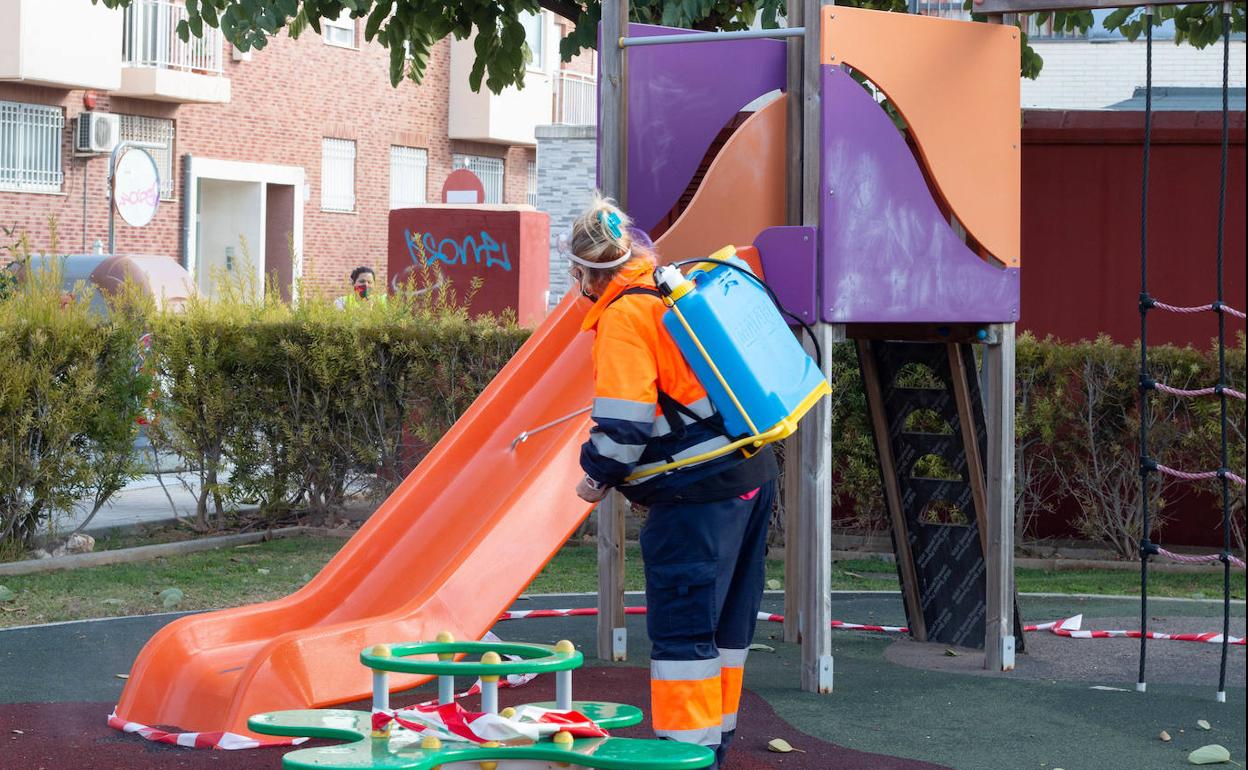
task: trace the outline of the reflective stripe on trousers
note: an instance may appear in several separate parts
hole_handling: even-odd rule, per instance
[[[653,727],[657,735],[680,741],[708,745],[717,745],[720,741],[722,696],[720,677],[720,659],[680,661],[651,660],[651,699]]]
[[[737,724],[737,714],[741,697],[744,667],[748,653],[748,649],[720,649],[721,714],[721,730],[725,733],[735,731]]]

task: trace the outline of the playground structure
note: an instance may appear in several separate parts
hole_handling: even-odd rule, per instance
[[[657,44],[674,30],[634,25],[623,35],[626,4],[605,3],[602,52],[601,187],[621,201],[668,261],[704,256],[731,242],[746,259],[752,251],[785,306],[811,324],[823,349],[839,338],[859,340],[881,455],[909,624],[914,637],[984,646],[988,668],[1012,667],[1015,623],[1012,559],[1012,343],[1018,308],[1018,30],[1011,28],[811,4],[793,3],[787,41],[742,38]],[[368,695],[366,676],[337,662],[388,639],[429,639],[444,630],[466,639],[481,638],[590,512],[573,493],[588,416],[569,413],[591,399],[590,338],[578,331],[584,306],[566,297],[414,472],[312,581],[286,599],[175,620],[152,637],[138,657],[116,710],[118,721],[244,733],[253,714],[347,702]],[[831,691],[829,409],[821,402],[804,423],[787,480],[790,522],[789,638],[802,637],[804,689]],[[599,655],[623,657],[622,508],[608,503],[599,508],[600,582]],[[929,362],[945,384],[940,408],[952,431],[935,437],[905,429],[906,417],[932,400],[880,375],[888,364],[908,360]],[[691,180],[715,138],[746,104],[777,90],[784,92],[740,123],[697,184]],[[931,484],[912,474],[915,448],[944,457],[962,479]],[[979,402],[968,345],[986,343],[987,403]],[[867,78],[906,121],[908,140],[854,75]],[[409,689],[432,675],[407,666],[386,680],[389,690]],[[933,502],[962,506],[965,523],[924,520]],[[675,210],[686,189],[694,189],[687,206]]]
[[[704,746],[666,741],[608,737],[605,730],[638,724],[644,718],[640,708],[623,704],[572,700],[572,671],[582,665],[583,655],[565,640],[553,646],[496,642],[456,642],[445,632],[435,642],[372,646],[360,653],[360,662],[372,671],[373,696],[371,712],[331,709],[271,712],[253,716],[247,724],[255,732],[268,735],[323,738],[350,741],[346,746],[307,748],[285,755],[284,768],[390,768],[406,770],[476,770],[498,766],[539,770],[567,767],[651,770],[692,770],[713,764],[714,752]],[[557,700],[499,709],[498,692],[502,676],[555,674]],[[390,708],[388,672],[436,676],[440,687],[437,702],[397,711]],[[478,676],[482,712],[469,722],[456,703],[455,676]],[[476,660],[455,659],[469,654]]]

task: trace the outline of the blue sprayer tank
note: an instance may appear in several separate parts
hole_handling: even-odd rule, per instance
[[[734,247],[725,247],[710,258],[730,262],[733,266],[706,262],[695,265],[687,277],[672,265],[658,269],[658,286],[670,307],[662,321],[723,418],[728,432],[734,437],[757,436],[756,446],[787,437],[795,431],[800,418],[831,389],[814,361],[802,348],[765,289],[755,279],[747,264],[736,256]]]

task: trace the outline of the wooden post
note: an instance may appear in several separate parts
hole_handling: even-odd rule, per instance
[[[800,675],[801,688],[808,692],[829,693],[833,690],[833,661],[831,653],[831,411],[829,399],[821,399],[804,419],[802,429],[798,431],[800,451],[799,510],[798,541],[802,551],[799,561],[799,631],[802,645]],[[819,227],[822,196],[821,181],[821,57],[822,7],[833,4],[828,0],[802,0],[802,18],[806,30],[802,50],[802,189],[801,220],[804,225]],[[819,321],[814,328],[822,354],[825,377],[830,373],[831,349],[841,330]],[[822,316],[821,301],[817,311]]]
[[[799,641],[798,619],[802,608],[801,582],[799,578],[801,550],[798,546],[800,500],[801,430],[784,442],[785,474],[780,494],[784,515],[785,541],[784,545],[785,563],[783,641],[791,643]],[[804,82],[803,37],[787,38],[786,106],[787,116],[786,158],[786,216],[788,225],[802,225],[803,166],[802,162],[803,128],[803,88]],[[804,21],[804,0],[788,0],[786,16],[788,27],[801,27]]]
[[[1014,541],[1015,385],[1015,323],[997,325],[996,341],[985,348],[984,366],[988,369],[988,391],[986,420],[988,437],[987,484],[986,610],[985,625],[985,668],[994,671],[1006,671],[1014,669],[1015,643],[1013,622],[1014,612]]]
[[[597,643],[599,659],[621,661],[626,659],[627,639],[625,621],[624,583],[625,557],[625,515],[629,507],[627,500],[618,492],[613,491],[599,503],[596,512],[597,532],[598,589]]]
[[[619,41],[627,32],[629,0],[603,0],[601,29],[598,132],[601,156],[599,186],[605,195],[615,198],[622,208],[627,209],[627,56]],[[598,570],[599,574],[597,630],[598,658],[606,660],[625,660],[626,638],[624,604],[624,555],[625,515],[629,508],[627,501],[617,492],[613,492],[599,504],[597,511],[598,537]]]

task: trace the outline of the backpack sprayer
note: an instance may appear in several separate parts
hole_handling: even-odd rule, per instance
[[[708,452],[634,473],[625,480],[632,481],[719,457],[740,449],[749,455],[764,445],[793,435],[801,418],[831,390],[818,362],[807,355],[781,316],[782,308],[773,291],[738,257],[734,246],[727,246],[706,258],[687,260],[655,269],[657,292],[669,309],[663,316],[664,325],[721,416],[730,443]],[[511,451],[535,433],[558,425],[589,411],[588,407],[519,434],[511,443]],[[811,336],[817,360],[823,357],[813,333],[805,322],[789,313]],[[687,264],[695,266],[687,277],[679,268]]]
[[[712,459],[740,449],[749,454],[767,444],[787,437],[796,431],[799,420],[831,389],[817,362],[808,356],[781,316],[780,305],[770,288],[736,254],[735,246],[726,246],[707,258],[690,260],[656,268],[654,278],[661,297],[670,310],[662,317],[664,325],[722,417],[730,443],[703,454],[668,463],[628,477],[630,481]],[[681,265],[695,265],[688,277],[680,271]]]

